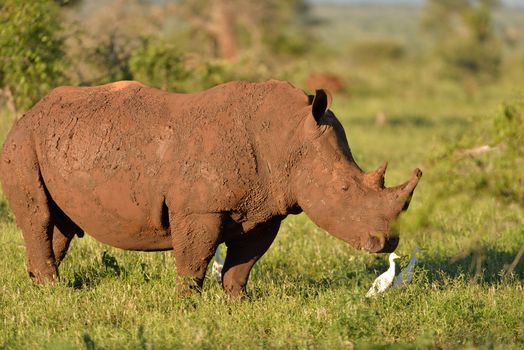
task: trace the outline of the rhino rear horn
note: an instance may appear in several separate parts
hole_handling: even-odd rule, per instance
[[[385,180],[384,178],[385,174],[388,164],[387,160],[377,169],[373,171],[369,172],[364,175],[364,180],[365,182],[368,186],[380,189],[384,189],[384,184]]]
[[[331,95],[326,90],[322,89],[317,89],[312,101],[312,113],[318,124],[329,108],[331,104]]]

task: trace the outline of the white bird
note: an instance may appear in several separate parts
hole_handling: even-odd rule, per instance
[[[391,285],[395,276],[395,264],[394,260],[400,257],[396,254],[392,252],[389,256],[389,261],[390,265],[387,271],[382,274],[376,278],[368,292],[366,293],[366,297],[370,297],[383,292]]]
[[[419,246],[416,246],[414,250],[412,252],[410,260],[406,268],[399,273],[394,280],[392,288],[397,288],[401,286],[402,285],[406,285],[410,283],[412,279],[414,271],[415,266],[417,262],[416,254],[421,250]]]
[[[224,259],[221,258],[220,253],[219,247],[217,247],[215,254],[215,258],[212,266],[211,275],[220,285],[222,278],[222,271],[224,263]]]

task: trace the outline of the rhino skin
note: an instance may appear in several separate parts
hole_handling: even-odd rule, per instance
[[[330,95],[320,89],[312,97],[286,82],[272,80],[264,83],[233,82],[220,85],[203,92],[188,94],[167,93],[130,80],[93,87],[60,87],[53,90],[16,122],[5,141],[0,161],[1,181],[25,241],[28,273],[36,283],[53,282],[58,276],[58,266],[64,257],[72,239],[87,232],[101,242],[127,250],[152,251],[173,250],[177,272],[177,291],[187,293],[202,286],[208,264],[218,244],[225,242],[227,250],[222,282],[225,293],[234,296],[243,295],[251,268],[273,243],[282,220],[289,214],[306,213],[317,225],[356,248],[374,252],[393,252],[400,238],[391,223],[407,206],[421,174],[419,168],[414,171],[409,181],[395,188],[384,188],[384,175],[387,163],[372,172],[363,172],[353,159],[342,125],[329,109]]]

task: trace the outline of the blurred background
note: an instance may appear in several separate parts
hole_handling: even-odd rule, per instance
[[[341,0],[182,0],[178,1],[158,0],[2,0],[0,19],[0,85],[2,89],[2,103],[12,113],[21,114],[51,88],[58,85],[95,85],[123,79],[134,79],[165,90],[184,92],[198,91],[233,79],[261,80],[276,78],[290,81],[300,88],[311,90],[321,86],[350,99],[392,97],[412,100],[438,95],[475,100],[490,85],[519,80],[524,66],[524,1],[474,0],[440,1],[433,0],[363,1]],[[380,123],[391,111],[384,106],[378,118]]]

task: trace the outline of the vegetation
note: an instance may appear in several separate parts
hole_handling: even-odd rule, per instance
[[[0,87],[10,109],[12,113],[27,109],[52,87],[58,85],[62,80],[62,68],[64,64],[64,57],[63,40],[60,36],[61,26],[58,6],[47,0],[24,1],[20,0],[4,0],[0,4]]]
[[[143,46],[134,52],[129,60],[129,69],[133,78],[149,85],[156,86],[164,90],[173,91],[182,91],[181,82],[186,80],[189,74],[185,66],[184,58],[172,44],[161,41],[151,40],[146,40]]]
[[[472,0],[448,1],[428,0],[426,8],[426,15],[423,23],[426,29],[436,37],[436,51],[443,61],[445,74],[463,81],[465,88],[472,92],[479,80],[490,80],[498,75],[502,57],[502,48],[499,41],[495,36],[492,21],[492,10],[501,3],[497,0],[470,1]]]
[[[524,260],[517,257],[524,244],[524,87],[518,83],[524,79],[522,16],[484,2],[437,2],[463,5],[454,15],[485,10],[489,16],[489,38],[496,41],[497,74],[490,73],[491,65],[478,65],[473,94],[464,80],[465,74],[437,48],[441,43],[435,28],[422,40],[420,23],[435,9],[429,5],[423,9],[394,7],[383,13],[374,7],[312,7],[307,13],[318,21],[312,32],[318,40],[306,50],[276,49],[277,25],[265,27],[259,56],[249,38],[255,35],[241,23],[237,25],[235,58],[222,58],[212,41],[194,37],[194,28],[186,22],[169,22],[169,15],[184,15],[161,1],[117,1],[97,11],[83,12],[81,0],[60,9],[51,0],[44,5],[67,19],[63,24],[78,40],[65,39],[62,58],[71,64],[45,59],[61,67],[48,83],[92,84],[130,77],[168,90],[195,91],[232,79],[286,79],[303,88],[310,72],[323,71],[341,77],[347,85],[333,99],[333,111],[341,119],[357,162],[365,169],[374,168],[386,159],[391,161],[386,179],[388,186],[402,182],[417,165],[425,172],[408,211],[401,218],[400,266],[405,266],[415,244],[423,248],[412,285],[369,300],[363,297],[375,277],[386,269],[387,257],[359,252],[318,229],[303,215],[287,218],[272,248],[255,267],[249,285],[249,301],[229,301],[214,280],[207,280],[201,296],[179,297],[174,291],[176,271],[170,253],[138,253],[114,249],[87,237],[75,240],[61,268],[61,280],[54,286],[34,287],[26,274],[23,241],[4,197],[0,198],[0,348],[100,349],[239,348],[479,348],[516,349],[524,347]],[[0,108],[0,140],[4,140],[15,117],[7,108]],[[306,19],[300,11],[278,17],[291,27]],[[2,54],[15,41],[0,35]],[[484,48],[463,53],[484,61]],[[474,48],[485,45],[467,36]],[[0,11],[1,24],[12,19]],[[39,16],[26,22],[36,26]],[[459,42],[467,39],[447,33]],[[64,32],[53,31],[55,39]]]

